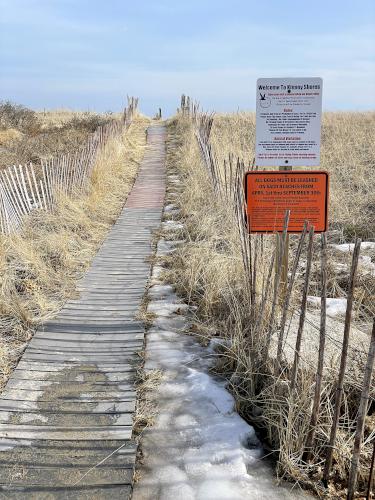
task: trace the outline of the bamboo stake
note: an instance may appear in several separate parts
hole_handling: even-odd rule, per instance
[[[342,352],[341,357],[339,375],[337,383],[333,421],[331,430],[329,443],[327,449],[325,465],[323,476],[323,484],[327,486],[332,465],[333,453],[336,437],[339,420],[343,390],[343,386],[348,350],[349,337],[352,314],[353,298],[355,282],[355,277],[358,264],[361,241],[360,239],[356,239],[353,253],[349,286],[347,297],[347,304],[344,331]]]
[[[300,355],[301,344],[306,313],[308,291],[309,287],[310,276],[313,254],[314,227],[312,225],[309,232],[309,240],[307,254],[307,264],[306,268],[304,285],[302,297],[301,308],[299,320],[299,325],[297,334],[296,343],[293,366],[291,376],[291,392],[293,392],[295,387],[297,377]],[[280,358],[278,358],[278,359],[280,363]]]
[[[326,309],[327,287],[327,243],[326,234],[322,232],[321,239],[321,302],[320,325],[320,333],[319,346],[318,363],[315,384],[314,397],[309,430],[305,445],[305,449],[304,460],[307,461],[311,460],[312,450],[319,413],[321,394],[321,388],[323,376],[324,358],[326,331]]]
[[[349,476],[347,500],[353,500],[355,492],[357,481],[360,453],[363,437],[365,422],[365,418],[367,414],[370,387],[375,355],[375,319],[374,319],[370,344],[365,371],[360,403],[359,405],[355,438],[352,457],[350,474]]]

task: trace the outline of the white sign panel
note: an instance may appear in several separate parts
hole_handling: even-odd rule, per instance
[[[263,78],[257,80],[256,115],[256,166],[318,166],[320,161],[321,110],[322,106],[322,78]]]

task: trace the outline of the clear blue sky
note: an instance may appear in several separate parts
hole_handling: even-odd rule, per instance
[[[142,110],[152,115],[160,105],[166,114],[173,113],[183,92],[195,97],[204,108],[224,111],[255,108],[255,82],[258,77],[321,76],[324,80],[324,109],[375,109],[375,0],[205,0],[0,0],[0,99],[8,99],[36,108],[66,107],[83,109],[114,110],[120,109],[127,94],[139,96]]]

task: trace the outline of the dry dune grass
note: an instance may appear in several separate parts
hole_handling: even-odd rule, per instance
[[[31,162],[37,165],[42,161],[61,154],[74,153],[83,146],[90,133],[95,131],[98,127],[119,116],[110,113],[102,114],[90,112],[56,111],[38,113],[23,106],[7,102],[0,102],[0,169],[8,167],[14,164],[25,164]]]
[[[14,141],[20,141],[23,136],[22,132],[16,129],[12,128],[8,128],[4,130],[0,130],[0,146],[6,147],[6,146]]]
[[[321,168],[330,172],[330,203],[329,210],[330,230],[328,234],[330,242],[341,243],[354,241],[355,237],[359,237],[363,240],[375,240],[375,191],[374,187],[375,165],[375,143],[373,139],[375,126],[375,112],[351,113],[347,112],[323,113],[322,134],[322,147]],[[255,145],[255,113],[239,113],[231,115],[218,115],[214,121],[211,140],[215,154],[221,163],[231,154],[244,160],[247,165],[252,165]],[[357,292],[357,310],[356,319],[367,328],[366,324],[375,314],[375,272],[362,267]],[[330,267],[328,296],[333,298],[346,297],[348,274],[340,272],[334,262],[346,270],[350,261],[351,255],[336,253],[330,248]],[[361,252],[375,263],[375,251]]]
[[[37,118],[41,125],[41,129],[60,128],[65,126],[65,125],[73,120],[83,120],[97,117],[99,113],[90,111],[79,111],[63,108],[57,109],[40,111],[36,111]],[[119,118],[121,114],[117,113],[107,112],[100,115],[106,118]]]
[[[375,143],[374,139],[375,119],[375,112],[351,113],[347,112],[323,113],[322,130],[322,145],[321,168],[327,170],[331,176],[330,216],[331,228],[339,230],[344,241],[352,241],[356,235],[364,239],[375,238],[375,193],[373,180],[375,172]],[[255,113],[239,113],[231,115],[217,115],[214,122],[211,138],[215,153],[221,162],[228,157],[229,153],[244,159],[247,164],[252,164],[255,145]]]
[[[61,197],[58,208],[54,213],[35,211],[29,216],[21,232],[11,236],[0,236],[0,388],[5,383],[27,342],[38,324],[59,310],[65,301],[74,294],[76,280],[83,274],[110,226],[114,222],[122,207],[134,181],[139,164],[142,158],[146,141],[145,131],[149,122],[146,118],[137,117],[124,137],[109,141],[106,147],[99,157],[95,167],[90,191],[86,197],[79,199],[69,199]]]
[[[327,342],[330,353],[326,362],[320,414],[311,465],[300,460],[308,430],[316,369],[319,317],[307,316],[318,325],[317,330],[306,324],[307,351],[311,351],[310,359],[303,354],[296,393],[290,393],[287,377],[276,376],[271,354],[269,363],[265,365],[261,355],[269,325],[270,305],[267,301],[262,322],[254,326],[249,298],[248,278],[244,271],[238,227],[231,207],[225,206],[215,193],[207,171],[203,165],[193,129],[188,119],[180,117],[170,122],[167,165],[171,172],[178,171],[182,182],[177,201],[180,207],[187,241],[171,259],[168,280],[176,285],[179,293],[189,302],[197,306],[197,323],[194,329],[196,335],[204,341],[213,335],[223,339],[223,347],[219,350],[217,369],[228,379],[241,413],[262,430],[263,437],[273,451],[277,452],[279,476],[296,481],[323,496],[326,492],[321,484],[322,465],[332,421],[334,390],[340,353],[340,342],[336,343],[335,334],[341,342],[343,329],[342,322],[328,322],[332,339]],[[324,117],[323,150],[324,165],[332,174],[332,217],[335,212],[334,239],[350,239],[355,234],[365,237],[374,236],[374,213],[369,211],[363,221],[360,216],[375,194],[368,192],[369,173],[374,170],[375,153],[370,145],[371,127],[375,119],[375,113],[361,114],[330,114]],[[334,460],[333,484],[330,494],[336,498],[344,496],[351,455],[360,385],[363,377],[364,348],[358,355],[354,338],[351,342],[350,369],[346,377],[343,411]],[[244,159],[247,164],[252,164],[254,133],[254,115],[250,114],[218,115],[214,122],[211,139],[216,156],[222,161],[231,153]],[[257,294],[261,295],[267,281],[267,272],[274,241],[272,237],[256,239],[263,252],[257,263]],[[373,422],[369,416],[365,433],[366,444],[362,452],[359,488],[365,488],[375,431]],[[348,267],[344,265],[345,269],[339,283],[335,282],[335,270],[331,269],[329,276],[329,290],[345,296],[348,280]],[[356,308],[364,313],[361,290],[370,289],[370,298],[374,295],[370,275],[360,274],[360,285],[357,289]],[[319,245],[316,241],[311,286],[312,292],[319,296]],[[347,154],[359,165],[355,179],[355,188],[345,182]],[[301,284],[304,274],[300,271],[291,304],[291,310],[298,309],[301,297]],[[342,207],[344,192],[347,199],[353,199],[356,188],[361,195],[360,201],[354,202],[352,219],[346,207]],[[368,154],[353,156],[349,146],[358,141]],[[291,358],[294,354],[295,338],[292,331],[287,339],[292,345]],[[292,256],[297,239],[291,237]],[[340,129],[344,123],[345,135]],[[281,320],[278,311],[277,324]],[[315,338],[316,346],[312,347]]]

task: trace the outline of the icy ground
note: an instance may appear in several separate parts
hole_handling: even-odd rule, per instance
[[[361,243],[361,254],[359,258],[359,264],[362,272],[368,273],[372,276],[375,276],[375,265],[374,260],[375,242],[365,241]],[[335,244],[329,245],[340,253],[349,253],[353,252],[354,248],[354,243],[346,243],[344,244]],[[364,252],[368,254],[363,255]]]
[[[332,244],[331,246],[337,250],[341,252],[352,252],[354,249],[354,243],[346,243],[342,244]],[[363,241],[361,244],[361,250],[375,250],[375,242],[369,242]]]
[[[345,316],[347,305],[347,298],[330,298],[326,297],[326,311],[327,315],[332,317],[341,316]],[[321,297],[315,296],[308,296],[307,298],[308,304],[320,308],[321,302]]]
[[[225,388],[225,384],[209,374],[208,370],[215,356],[215,345],[204,348],[191,336],[182,333],[181,329],[188,328],[188,308],[179,301],[171,286],[163,284],[159,279],[162,269],[155,265],[149,292],[150,303],[147,309],[156,316],[152,327],[147,333],[145,371],[161,370],[163,375],[161,383],[152,393],[158,412],[154,425],[144,431],[141,441],[142,457],[140,471],[140,480],[135,484],[133,500],[238,500],[253,499],[272,500],[310,498],[297,487],[292,491],[290,485],[277,486],[270,466],[262,459],[263,451],[253,429],[236,413],[234,399]],[[162,240],[158,246],[158,255],[166,255],[173,252],[174,243]]]

